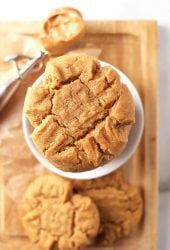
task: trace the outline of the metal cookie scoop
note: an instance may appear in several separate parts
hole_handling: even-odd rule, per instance
[[[18,74],[18,76],[13,78],[9,80],[5,83],[1,85],[0,86],[0,111],[3,109],[22,82],[28,75],[34,71],[36,66],[40,64],[47,55],[47,53],[40,50],[34,59],[28,56],[20,54],[17,54],[5,57],[4,61],[13,61],[14,64]],[[21,59],[28,59],[29,61],[24,68],[25,69],[20,69],[18,63]]]

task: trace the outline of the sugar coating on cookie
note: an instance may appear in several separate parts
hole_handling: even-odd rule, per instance
[[[118,171],[107,176],[93,180],[86,181],[82,181],[74,180],[74,188],[79,194],[86,195],[92,198],[92,199],[98,207],[101,218],[101,232],[98,237],[98,245],[111,245],[117,240],[124,237],[132,234],[135,230],[141,219],[143,212],[143,201],[139,189],[129,184],[127,184],[125,180],[121,171]]]
[[[30,239],[40,247],[44,249],[50,249],[55,246],[58,249],[75,249],[92,244],[92,243],[98,232],[100,222],[99,221],[99,213],[93,201],[88,197],[72,193],[72,182],[61,177],[53,175],[45,175],[34,180],[30,185],[26,191],[23,200],[23,214],[22,221],[26,232]]]
[[[35,145],[53,165],[65,171],[75,172],[84,171],[95,168],[106,163],[122,153],[127,144],[130,131],[135,120],[135,108],[133,99],[126,85],[121,83],[119,75],[110,66],[101,67],[99,61],[93,57],[85,55],[65,55],[52,60],[47,64],[44,75],[43,84],[41,87],[30,87],[25,98],[24,110],[27,117],[34,128],[34,130],[31,136]]]

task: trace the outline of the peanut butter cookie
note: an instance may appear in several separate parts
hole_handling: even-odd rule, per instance
[[[121,83],[119,75],[110,67],[101,67],[99,61],[93,57],[84,55],[65,55],[52,60],[47,64],[44,75],[43,84],[39,87],[29,87],[25,100],[24,109],[27,117],[34,128],[34,130],[31,136],[33,141],[36,146],[52,164],[63,170],[72,172],[89,170],[104,164],[113,159],[123,151],[127,144],[130,131],[135,120],[135,108],[132,96],[127,87]]]
[[[24,209],[22,220],[25,230],[31,241],[37,244],[42,249],[51,249],[52,247],[56,247],[61,250],[67,249],[79,249],[80,247],[89,245],[92,243],[98,232],[99,226],[99,215],[96,207],[92,200],[88,197],[77,194],[73,195],[71,181],[65,179],[54,175],[45,175],[34,180],[28,188],[24,196],[23,203],[23,211]]]
[[[75,189],[78,193],[82,195],[86,195],[92,198],[92,199],[98,207],[101,219],[101,229],[98,238],[98,245],[111,245],[117,240],[126,236],[131,235],[136,228],[140,221],[143,213],[143,203],[140,192],[137,188],[126,183],[120,170],[107,176],[93,180],[85,181],[74,181],[74,185]]]

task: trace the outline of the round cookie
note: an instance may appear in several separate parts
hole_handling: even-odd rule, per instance
[[[93,201],[88,197],[77,194],[73,195],[72,190],[72,185],[71,181],[65,179],[54,175],[45,175],[34,180],[30,185],[25,193],[23,200],[23,212],[22,221],[26,232],[30,239],[40,247],[44,249],[51,249],[52,247],[56,247],[61,250],[68,249],[75,249],[92,244],[92,243],[98,232],[99,226],[99,213]]]
[[[133,99],[126,85],[121,83],[119,75],[110,67],[101,67],[97,59],[93,57],[85,55],[65,55],[52,60],[47,64],[44,75],[43,84],[41,87],[29,87],[24,104],[24,110],[27,117],[34,128],[34,130],[31,136],[33,141],[36,146],[52,164],[63,170],[72,172],[89,170],[104,164],[118,156],[124,149],[128,141],[129,134],[135,119],[135,109]]]
[[[82,195],[86,195],[92,198],[92,199],[98,207],[101,219],[101,228],[100,233],[98,237],[98,245],[111,245],[117,240],[124,237],[132,234],[135,230],[141,219],[143,212],[143,201],[139,189],[126,183],[123,176],[121,170],[104,177],[92,180],[86,181],[82,181],[74,180],[74,187],[77,192]]]

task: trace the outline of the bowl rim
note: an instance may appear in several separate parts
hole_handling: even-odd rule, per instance
[[[129,136],[128,142],[125,148],[121,154],[114,159],[104,165],[91,170],[80,172],[66,172],[58,168],[48,161],[32,142],[29,131],[30,131],[29,127],[32,127],[29,122],[25,115],[24,110],[22,113],[22,125],[24,136],[30,150],[37,160],[45,167],[52,172],[61,176],[71,179],[75,179],[84,180],[98,178],[106,175],[114,171],[122,166],[128,161],[135,151],[141,139],[144,127],[144,112],[142,102],[139,94],[136,88],[132,82],[121,70],[114,66],[106,62],[99,60],[101,66],[111,66],[120,76],[121,82],[127,86],[133,97],[135,105],[135,119],[136,121],[131,130]],[[32,85],[33,86],[37,86],[41,84],[43,77],[42,73]]]

